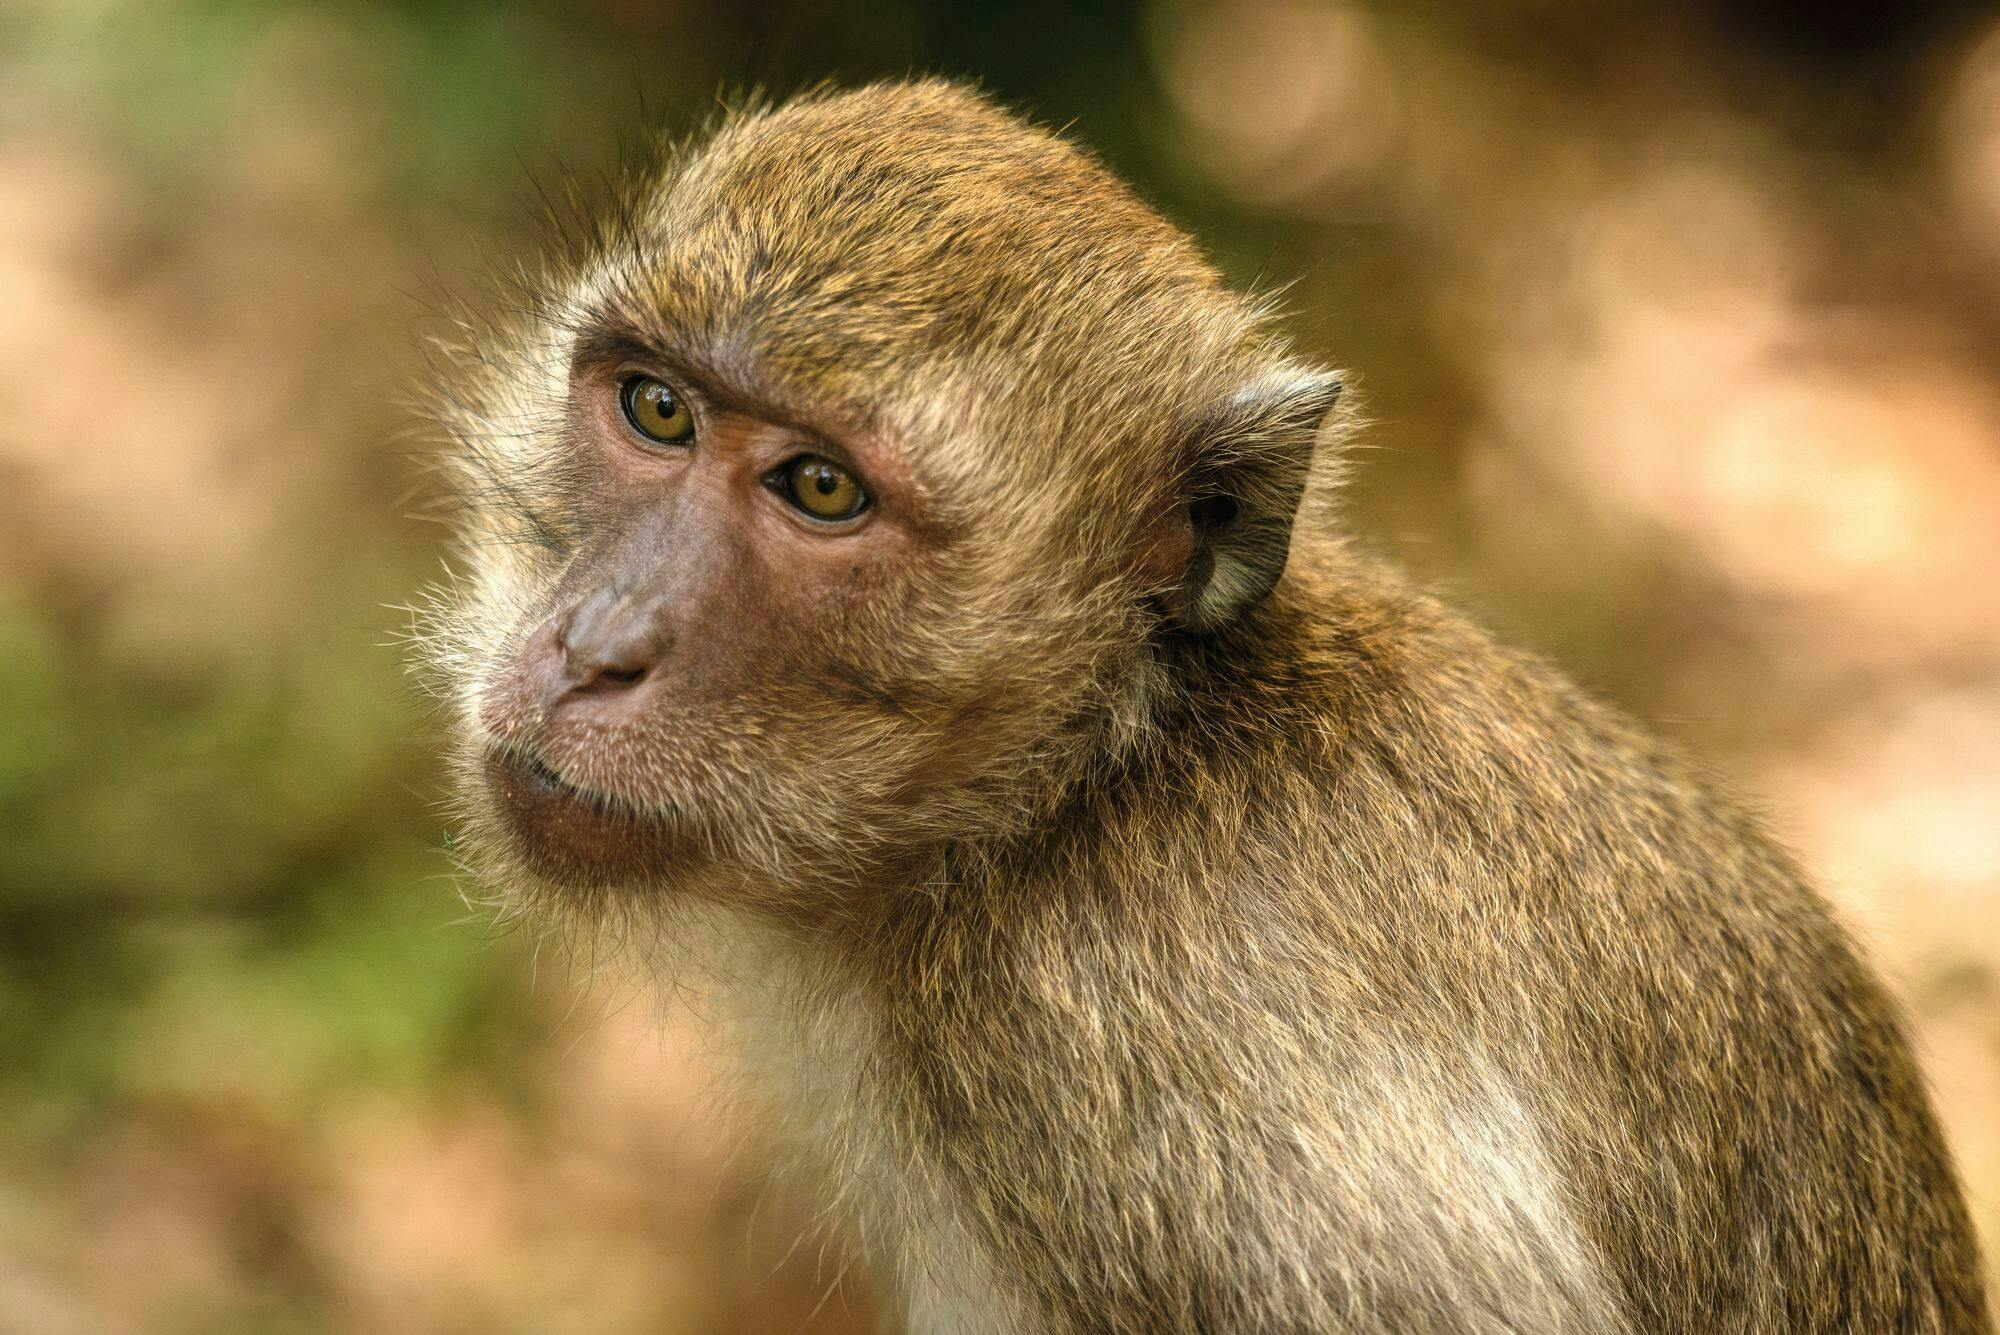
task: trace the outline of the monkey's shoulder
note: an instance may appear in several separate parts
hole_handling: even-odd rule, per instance
[[[1259,843],[1321,873],[1475,905],[1532,907],[1552,925],[1574,917],[1581,932],[1608,911],[1659,924],[1660,930],[1733,931],[1845,949],[1821,900],[1753,806],[1711,767],[1654,734],[1532,653],[1509,646],[1387,565],[1345,556],[1290,576],[1233,649],[1217,648],[1195,669],[1188,707],[1196,718],[1164,753],[1185,769],[1157,786],[1185,805],[1210,807],[1189,820],[1245,833],[1246,864],[1262,868]]]

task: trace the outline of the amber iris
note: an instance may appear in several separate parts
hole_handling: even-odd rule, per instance
[[[621,401],[626,418],[639,433],[655,443],[684,444],[694,437],[694,421],[688,405],[672,387],[657,378],[641,375],[626,380],[621,388]]]
[[[868,497],[852,474],[838,464],[822,456],[805,455],[791,462],[783,471],[783,490],[796,507],[815,518],[828,521],[844,520],[859,514],[868,505]]]

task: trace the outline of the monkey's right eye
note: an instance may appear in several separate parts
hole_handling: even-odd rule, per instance
[[[625,417],[640,434],[655,442],[684,445],[694,437],[694,420],[688,405],[673,388],[657,378],[641,375],[628,378],[621,387],[620,396]]]

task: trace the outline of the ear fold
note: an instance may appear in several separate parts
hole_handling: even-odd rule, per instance
[[[1343,386],[1337,372],[1286,368],[1253,381],[1210,409],[1197,425],[1193,447],[1194,466],[1184,498],[1194,549],[1179,589],[1169,601],[1169,610],[1181,627],[1199,633],[1212,633],[1230,624],[1271,592],[1287,564],[1293,525],[1301,503],[1321,428],[1336,404]]]

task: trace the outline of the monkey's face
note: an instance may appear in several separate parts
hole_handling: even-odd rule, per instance
[[[534,519],[542,545],[497,578],[506,599],[467,679],[476,751],[471,779],[492,856],[546,884],[571,888],[694,886],[796,895],[857,881],[920,842],[1004,825],[1115,711],[1145,642],[1125,532],[1099,513],[1093,533],[1069,488],[1039,477],[1024,457],[991,459],[993,422],[915,427],[886,386],[869,398],[786,386],[750,355],[723,363],[662,332],[618,331],[610,316],[566,342],[568,366],[541,435]]]
[[[937,563],[948,546],[902,453],[861,423],[820,408],[809,423],[689,365],[672,365],[658,347],[613,338],[582,341],[572,354],[561,435],[562,477],[548,512],[570,541],[551,577],[498,645],[476,702],[482,786],[510,850],[541,878],[568,884],[660,884],[726,866],[796,882],[856,870],[882,851],[884,816],[921,806],[916,789],[948,780],[939,761],[953,706],[938,691],[937,664],[916,664],[896,627],[936,585]]]
[[[1179,234],[1076,151],[959,91],[934,87],[854,93],[742,119],[648,187],[511,334],[464,350],[444,404],[468,476],[470,581],[449,597],[432,642],[467,706],[463,774],[480,852],[504,881],[576,888],[685,886],[824,901],[919,850],[1004,829],[1050,802],[1109,745],[1142,731],[1162,634],[1212,631],[1271,587],[1333,383],[1257,355],[1256,322]]]

